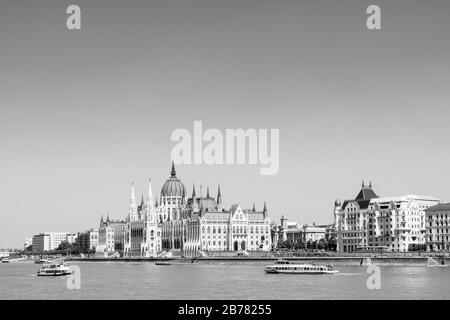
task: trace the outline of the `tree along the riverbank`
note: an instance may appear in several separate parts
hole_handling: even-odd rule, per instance
[[[300,240],[293,242],[290,238],[285,241],[280,240],[278,243],[278,249],[283,249],[301,251],[313,251],[317,250],[322,251],[336,251],[336,247],[337,247],[335,238],[328,239],[322,239],[314,241],[309,240],[305,243],[304,241]]]
[[[43,251],[41,250],[34,250],[32,246],[28,246],[26,249],[21,252],[21,254],[26,255],[67,255],[65,256],[72,255],[76,255],[85,254],[89,255],[91,254],[95,254],[95,248],[91,249],[83,248],[78,245],[79,244],[73,243],[73,244],[66,241],[62,241],[56,250]]]

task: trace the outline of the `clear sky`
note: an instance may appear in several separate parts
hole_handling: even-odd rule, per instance
[[[110,213],[112,218],[124,218],[127,213],[131,181],[135,182],[138,195],[147,192],[147,178],[152,177],[154,193],[158,193],[170,170],[171,132],[179,127],[193,130],[193,120],[202,120],[205,128],[255,128],[280,130],[280,170],[276,176],[260,176],[259,166],[179,165],[176,171],[191,194],[192,183],[209,185],[214,196],[219,182],[226,207],[238,202],[244,207],[251,207],[254,201],[259,210],[266,200],[269,214],[276,221],[284,213],[291,221],[331,223],[335,198],[346,199],[356,196],[362,180],[372,180],[375,191],[383,196],[426,194],[450,200],[449,102],[450,98],[450,1],[376,0],[313,1],[261,0],[61,1],[1,0],[0,8],[0,247],[22,247],[24,238],[45,231],[82,231],[98,225],[101,214]],[[69,32],[66,27],[66,7],[78,3],[82,11],[82,30]],[[382,30],[370,31],[366,28],[366,9],[370,3],[381,6]]]

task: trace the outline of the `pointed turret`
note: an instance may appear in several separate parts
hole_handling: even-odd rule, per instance
[[[109,213],[107,213],[107,218],[106,222],[109,223],[110,221]]]
[[[196,194],[195,187],[195,182],[193,185],[193,189],[191,201],[191,207],[194,212],[196,212],[198,210],[198,206]]]
[[[219,210],[223,209],[222,199],[221,195],[220,184],[218,186],[217,199],[216,203],[218,211]]]
[[[207,193],[206,197],[209,198],[210,198],[209,186],[207,186]]]
[[[192,199],[194,200],[196,197],[195,186],[195,182],[193,185]]]
[[[256,210],[255,203],[253,203],[252,211],[255,212],[256,212]]]
[[[102,226],[104,222],[103,214],[101,215],[100,226]]]
[[[135,193],[134,186],[134,182],[132,182],[131,192],[131,196],[130,200],[128,213],[130,217],[131,218],[136,216],[137,215]]]
[[[154,204],[153,201],[153,197],[151,185],[151,179],[149,178],[148,184],[148,188],[147,203],[147,207],[148,209],[153,208]]]
[[[267,211],[266,202],[264,202],[263,214],[264,218],[267,218],[268,214],[267,216]]]

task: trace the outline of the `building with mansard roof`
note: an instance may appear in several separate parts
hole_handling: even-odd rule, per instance
[[[257,211],[254,205],[252,209],[242,209],[239,204],[233,204],[228,211],[223,205],[221,192],[219,184],[216,197],[211,196],[208,186],[206,196],[196,194],[195,184],[192,189],[192,194],[188,198],[185,186],[177,176],[173,162],[170,176],[162,186],[159,199],[154,200],[150,179],[149,182],[147,199],[141,198],[141,204],[137,207],[135,195],[134,184],[132,186],[129,208],[125,223],[124,255],[131,257],[152,257],[171,254],[189,257],[199,256],[207,252],[224,251],[268,251],[272,248],[271,233],[271,222],[268,216],[266,203],[261,211]]]
[[[368,187],[363,182],[361,190],[354,200],[347,200],[343,202],[336,200],[334,208],[334,227],[337,237],[337,250],[346,252],[365,251],[380,251],[403,252],[414,250],[425,244],[426,239],[425,210],[441,202],[441,200],[431,196],[408,195],[392,197],[380,197],[374,192],[371,182]]]

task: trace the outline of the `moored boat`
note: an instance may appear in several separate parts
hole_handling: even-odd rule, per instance
[[[163,261],[159,261],[154,263],[156,264],[154,265],[172,265],[170,264],[172,263]]]
[[[334,269],[332,265],[325,265],[303,264],[291,263],[290,261],[278,260],[276,264],[266,266],[264,270],[267,273],[274,273],[279,274],[277,273],[288,274],[335,274],[340,271]]]
[[[42,259],[37,259],[36,261],[35,259],[35,264],[41,264],[48,263],[52,262],[50,260]]]

